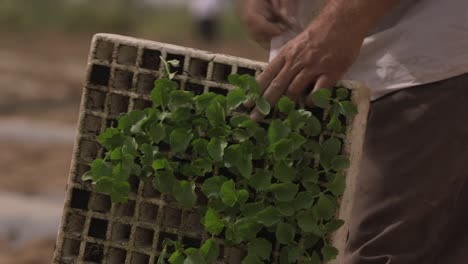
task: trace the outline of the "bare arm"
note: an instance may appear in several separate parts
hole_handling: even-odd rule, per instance
[[[374,0],[329,0],[317,18],[310,26],[323,26],[328,25],[338,30],[345,29],[351,29],[353,33],[364,37],[381,19],[398,5],[399,0],[380,0],[376,1]]]
[[[264,96],[271,104],[275,104],[284,93],[297,102],[304,95],[304,91],[308,85],[315,82],[314,91],[320,88],[331,87],[335,85],[337,81],[341,79],[357,58],[363,41],[368,32],[388,13],[398,4],[399,0],[329,0],[317,18],[300,34],[283,47],[276,59],[272,61],[258,79]],[[254,111],[251,116],[256,119],[261,119],[259,111]],[[310,93],[304,100],[310,103]]]
[[[244,22],[247,26],[247,30],[251,37],[261,45],[266,48],[268,47],[272,38],[280,34],[286,30],[288,22],[286,18],[288,15],[287,8],[291,3],[297,0],[244,0],[242,15]]]

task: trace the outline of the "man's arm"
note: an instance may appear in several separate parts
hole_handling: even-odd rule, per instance
[[[377,1],[367,0],[329,0],[315,21],[310,25],[312,26],[315,24],[323,26],[327,24],[335,27],[339,30],[343,28],[351,29],[357,34],[361,34],[363,38],[372,28],[376,26],[381,19],[398,5],[399,0],[381,0]]]
[[[313,92],[320,88],[331,87],[335,85],[337,81],[341,79],[357,58],[363,41],[368,32],[388,13],[398,4],[399,0],[329,0],[320,13],[303,32],[283,47],[279,55],[268,66],[258,79],[263,95],[271,104],[275,104],[284,93],[294,100],[299,101],[308,85],[315,82]],[[255,109],[251,116],[257,120],[263,117]],[[309,94],[306,99],[306,103],[311,103]]]
[[[248,32],[252,38],[262,46],[268,48],[272,38],[281,34],[287,29],[289,22],[286,17],[288,16],[288,9],[291,5],[291,3],[294,3],[298,0],[244,0],[242,13],[242,17],[247,27]]]

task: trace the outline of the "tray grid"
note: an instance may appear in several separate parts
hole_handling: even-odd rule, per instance
[[[112,204],[108,195],[95,192],[90,184],[81,180],[81,175],[89,170],[91,162],[96,158],[104,156],[104,151],[98,142],[97,136],[108,127],[116,126],[119,114],[151,106],[150,93],[154,82],[162,73],[164,69],[159,56],[167,60],[177,59],[182,63],[175,78],[182,90],[188,90],[199,94],[209,91],[224,94],[233,87],[227,83],[227,76],[233,73],[258,75],[266,64],[253,61],[159,43],[99,33],[93,40],[88,66],[87,78],[85,82],[78,129],[78,134],[75,145],[62,222],[57,241],[54,263],[96,263],[155,264],[162,249],[161,242],[168,237],[193,246],[198,246],[204,238],[203,229],[195,213],[178,207],[172,199],[153,190],[150,182],[140,181],[136,176],[131,179],[132,190],[127,204]],[[240,263],[241,254],[236,248],[222,246],[222,255],[217,263]],[[339,136],[345,141],[346,135]],[[327,136],[321,135],[320,140]],[[280,245],[276,245],[277,252]]]

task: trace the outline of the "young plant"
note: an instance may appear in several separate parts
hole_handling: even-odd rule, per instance
[[[266,123],[260,124],[250,119],[248,115],[235,112],[245,101],[255,101],[259,110],[266,115],[270,113],[272,107],[260,95],[260,89],[254,77],[247,75],[231,75],[228,80],[235,88],[225,96],[209,92],[199,95],[179,89],[169,68],[177,62],[164,62],[167,76],[156,81],[151,96],[153,106],[144,110],[131,112],[121,116],[117,128],[108,128],[99,137],[99,141],[107,151],[104,158],[92,162],[91,171],[84,175],[84,180],[92,180],[97,191],[109,194],[114,202],[126,202],[130,191],[129,176],[135,175],[145,180],[151,180],[155,189],[164,194],[172,196],[183,208],[198,210],[203,225],[209,237],[200,248],[186,248],[178,242],[166,241],[166,246],[170,244],[176,249],[168,258],[170,264],[195,263],[211,263],[219,257],[219,241],[245,249],[247,254],[242,263],[247,264],[272,262],[275,241],[280,244],[280,263],[298,263],[318,264],[335,258],[338,251],[328,243],[329,235],[343,225],[343,221],[335,219],[339,197],[343,194],[345,186],[344,171],[349,167],[349,159],[342,154],[342,140],[336,136],[344,130],[341,116],[349,118],[357,112],[355,107],[349,100],[349,90],[338,88],[334,97],[329,89],[318,90],[312,97],[315,105],[329,111],[325,125],[311,110],[299,109],[288,97],[283,97],[277,105],[278,113]],[[208,202],[201,204],[198,195],[201,191]],[[167,253],[164,249],[158,263],[163,263]]]

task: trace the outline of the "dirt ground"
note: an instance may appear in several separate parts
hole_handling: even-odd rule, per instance
[[[0,241],[0,264],[47,264],[51,263],[51,252],[53,252],[55,239],[53,237],[48,239],[43,239],[31,241],[28,242],[23,246],[19,248],[12,248],[9,243],[4,241]]]
[[[73,140],[69,133],[61,137],[43,140],[47,133],[43,128],[49,126],[51,130],[65,126],[65,131],[73,130],[76,124],[88,51],[91,35],[73,36],[54,34],[29,35],[3,34],[0,43],[0,149],[0,193],[6,192],[28,196],[54,196],[59,197],[63,195],[67,179],[73,146]],[[34,238],[22,245],[12,245],[9,237],[0,237],[0,264],[35,264],[50,263],[55,241],[55,233],[47,237]],[[251,44],[228,42],[211,45],[207,45],[190,40],[158,40],[167,42],[255,59],[264,60],[267,54],[258,47]],[[5,127],[5,121],[19,120],[30,125],[26,127],[19,126],[15,134],[15,127]]]
[[[59,194],[64,193],[73,144],[46,144],[26,145],[19,142],[0,142],[0,146],[2,150],[0,153],[0,168],[2,168],[0,179],[0,191],[5,191],[25,194],[26,195],[44,195]]]

